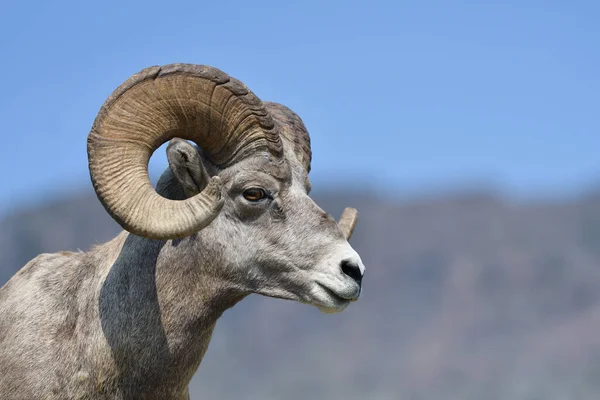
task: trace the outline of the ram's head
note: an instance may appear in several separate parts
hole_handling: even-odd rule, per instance
[[[340,311],[359,296],[364,268],[360,258],[348,242],[356,220],[356,211],[347,208],[339,224],[319,208],[308,195],[310,188],[308,177],[311,159],[310,139],[302,120],[289,109],[276,103],[264,103],[240,82],[212,67],[183,64],[174,64],[162,67],[152,67],[132,76],[113,93],[102,107],[88,138],[88,148],[91,178],[98,197],[111,216],[130,233],[151,239],[165,240],[189,237],[196,242],[196,251],[211,254],[220,263],[221,273],[242,291],[306,302],[328,312]],[[148,176],[148,162],[153,152],[170,139],[167,151],[170,166],[158,183],[158,192],[176,184],[178,192],[163,197],[154,190]]]

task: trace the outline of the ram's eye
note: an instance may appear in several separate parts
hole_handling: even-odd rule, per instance
[[[259,188],[251,188],[244,191],[243,195],[245,199],[251,202],[256,202],[261,200],[266,197],[266,194],[264,190]]]

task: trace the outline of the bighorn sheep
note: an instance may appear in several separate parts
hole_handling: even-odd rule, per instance
[[[126,230],[116,238],[87,252],[42,254],[30,261],[0,291],[0,396],[1,400],[33,399],[187,399],[189,382],[206,352],[215,323],[222,313],[249,294],[254,293],[312,304],[327,312],[339,312],[359,297],[365,266],[348,242],[356,220],[355,209],[344,213],[339,225],[308,197],[311,156],[310,139],[301,118],[283,105],[263,102],[241,83],[213,67],[184,64],[145,68],[118,87],[103,105],[88,136],[89,169],[95,192],[109,214]],[[154,189],[148,177],[148,161],[153,152],[167,140],[168,166]]]

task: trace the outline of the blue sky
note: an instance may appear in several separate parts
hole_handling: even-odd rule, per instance
[[[0,189],[0,209],[89,185],[85,139],[97,112],[108,95],[128,76],[147,66],[183,62],[213,65],[243,81],[262,99],[285,103],[302,116],[312,136],[314,156],[312,179],[316,189],[340,182],[389,190],[397,194],[443,189],[471,182],[489,184],[513,194],[526,196],[571,194],[600,179],[600,1],[372,1],[366,2],[344,1],[172,1],[32,2],[7,0],[0,7],[0,116],[3,142],[0,151],[0,168],[5,172]],[[163,150],[151,162],[151,171],[159,171],[166,163]]]

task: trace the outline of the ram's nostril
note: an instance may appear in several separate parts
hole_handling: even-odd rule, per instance
[[[363,275],[358,264],[356,262],[349,260],[343,260],[341,263],[341,268],[343,273],[347,275],[356,281],[360,285],[362,281]]]

